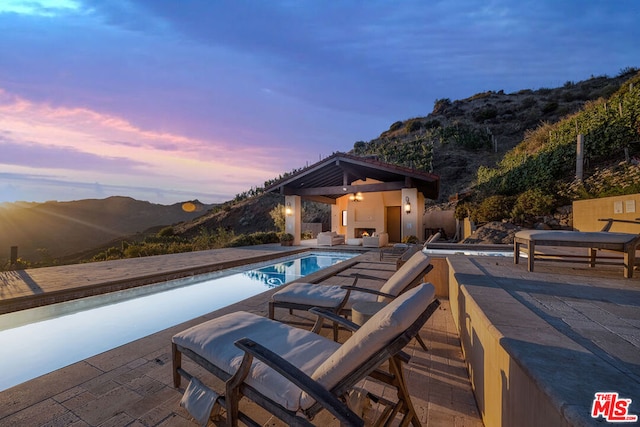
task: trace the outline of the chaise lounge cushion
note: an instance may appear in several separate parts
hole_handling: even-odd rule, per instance
[[[328,308],[337,307],[344,298],[347,291],[337,286],[298,282],[285,287],[272,295],[272,302],[283,302]],[[380,289],[380,292],[397,296],[403,290],[408,286],[407,278],[411,279],[415,278],[430,265],[430,256],[421,251],[416,253],[391,276]],[[349,311],[354,303],[367,301],[390,302],[390,298],[363,292],[352,292],[343,308]]]
[[[435,296],[435,287],[429,283],[424,283],[408,291],[384,307],[360,328],[322,364],[316,370],[311,377],[330,390],[348,373],[358,368],[372,355],[380,351],[396,337],[410,326],[433,300]],[[305,393],[303,397],[302,407],[306,407],[310,404]]]
[[[583,232],[563,230],[523,230],[516,233],[515,237],[521,239],[531,240],[535,242],[542,241],[574,242],[575,243],[617,243],[622,244],[631,242],[639,237],[638,235],[629,233],[603,232]]]
[[[296,366],[329,390],[348,374],[361,366],[374,354],[380,351],[410,326],[434,299],[435,290],[432,284],[422,284],[404,294],[383,308],[341,345],[314,333],[246,312],[232,313],[195,326],[173,336],[172,342],[196,353],[230,374],[234,374],[241,364],[244,352],[233,344],[238,340],[247,337],[265,346]],[[261,393],[288,409],[294,411],[309,408],[315,400],[262,362],[254,359],[251,370],[245,382]]]
[[[309,376],[341,345],[335,342],[308,331],[294,327],[247,312],[235,312],[195,326],[173,336],[172,341],[176,344],[191,350],[230,374],[234,374],[241,364],[244,352],[234,345],[235,341],[247,337],[267,347],[292,363]],[[262,362],[254,360],[252,369],[245,382],[264,395],[269,396],[287,409],[295,411],[299,409],[302,390]],[[297,344],[293,347],[289,344],[293,342]]]

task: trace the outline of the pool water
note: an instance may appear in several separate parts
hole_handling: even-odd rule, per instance
[[[256,264],[242,268],[195,276],[84,299],[21,311],[0,316],[0,366],[11,368],[0,370],[0,391],[41,375],[221,308],[353,257],[356,253],[317,252],[275,262]]]

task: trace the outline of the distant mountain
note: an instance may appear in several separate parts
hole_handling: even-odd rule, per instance
[[[172,225],[180,222],[193,220],[205,213],[215,205],[206,205],[196,201],[166,205],[155,204],[126,197],[111,197],[104,199],[91,199],[67,202],[26,203],[22,202],[0,204],[0,264],[4,264],[10,258],[10,246],[18,246],[18,257],[33,262],[57,258],[91,249],[122,237],[142,232],[151,228]]]

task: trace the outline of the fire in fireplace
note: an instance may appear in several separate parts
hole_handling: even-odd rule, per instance
[[[354,228],[354,237],[357,238],[361,238],[364,236],[371,236],[376,232],[376,228]]]

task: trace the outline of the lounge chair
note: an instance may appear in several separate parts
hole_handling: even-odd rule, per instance
[[[433,268],[430,263],[430,256],[422,251],[418,251],[411,256],[383,285],[379,290],[357,287],[358,279],[385,280],[380,278],[359,273],[353,274],[354,278],[353,284],[349,286],[323,285],[302,282],[290,284],[281,290],[273,294],[269,304],[269,319],[275,319],[275,307],[286,308],[290,310],[300,310],[307,311],[316,306],[346,316],[350,315],[353,304],[360,302],[375,302],[387,303],[411,287],[422,282],[424,275]],[[338,324],[334,322],[333,327],[334,341],[338,339]],[[424,350],[429,351],[423,340],[417,334],[416,339]]]
[[[238,420],[252,426],[261,425],[239,410],[239,400],[245,396],[289,425],[311,425],[311,419],[325,408],[343,425],[362,426],[364,422],[360,415],[353,412],[343,401],[359,382],[369,376],[396,388],[398,400],[393,402],[366,393],[372,400],[386,406],[379,421],[392,420],[400,413],[404,415],[402,425],[421,425],[411,402],[401,364],[409,358],[401,351],[438,307],[433,285],[426,283],[409,290],[386,306],[360,328],[330,312],[325,312],[325,316],[333,316],[354,331],[343,345],[315,333],[246,312],[236,312],[206,322],[174,335],[172,341],[174,387],[180,387],[181,377],[191,380],[183,399],[185,407],[198,407],[198,403],[207,403],[199,418],[201,423],[206,424],[213,408],[214,414],[222,407],[226,408],[227,425],[236,426]],[[182,353],[226,383],[224,394],[219,395],[182,368]],[[209,396],[198,402],[197,396]],[[190,393],[195,387],[199,392]]]
[[[367,301],[389,302],[405,290],[421,282],[424,275],[432,268],[429,255],[419,250],[410,257],[384,284],[379,290],[357,287],[358,280],[362,278],[384,281],[384,279],[359,273],[353,274],[354,278],[353,284],[349,286],[327,285],[299,282],[290,284],[272,295],[269,305],[269,318],[274,319],[275,313],[275,308],[286,308],[290,310],[300,310],[307,311],[313,307],[321,307],[339,314],[348,315],[354,302]]]

